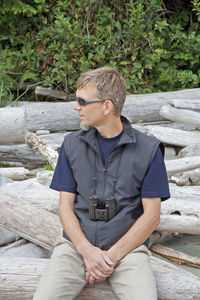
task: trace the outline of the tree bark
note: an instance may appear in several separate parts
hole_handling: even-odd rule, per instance
[[[36,134],[29,132],[28,131],[27,138],[27,142],[31,147],[45,158],[49,162],[53,169],[55,169],[57,162],[58,156],[58,152],[53,149],[45,144]]]
[[[3,300],[28,300],[32,299],[34,293],[39,281],[39,279],[44,270],[44,269],[48,262],[48,259],[40,259],[4,257],[0,257],[0,263],[1,267],[0,272],[0,293]],[[170,300],[174,299],[178,300],[189,299],[198,299],[200,292],[200,281],[199,277],[195,276],[190,273],[152,256],[151,259],[152,267],[156,278],[158,294],[158,300]],[[83,300],[95,299],[96,300],[109,299],[113,300],[117,298],[112,291],[112,289],[107,280],[106,282],[94,284],[93,286],[87,285],[77,298]]]
[[[162,107],[159,112],[162,117],[166,119],[180,123],[183,123],[191,125],[197,127],[195,128],[200,128],[200,113],[186,109],[178,109],[170,105],[166,105]]]
[[[27,127],[25,110],[24,108],[12,107],[7,107],[3,108],[0,108],[0,144],[3,145],[7,145],[25,143],[26,139],[26,135]]]

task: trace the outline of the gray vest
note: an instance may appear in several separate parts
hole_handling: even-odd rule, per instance
[[[125,234],[143,212],[142,204],[140,194],[142,184],[144,177],[147,172],[159,144],[164,154],[163,145],[155,138],[146,135],[132,128],[128,120],[122,116],[121,118],[124,130],[122,135],[116,147],[110,153],[105,164],[103,163],[96,135],[96,129],[91,127],[88,131],[81,130],[77,132],[67,135],[64,140],[64,144],[67,157],[70,163],[77,186],[77,195],[74,206],[74,211],[79,220],[82,229],[85,235],[90,242],[103,250],[107,250]],[[116,214],[111,220],[107,221],[100,220],[96,221],[91,220],[89,214],[89,196],[96,194],[102,203],[104,203],[104,199],[109,196],[114,195]],[[148,239],[144,244],[148,245]],[[96,178],[96,185],[94,183]],[[67,238],[66,234],[63,235]]]

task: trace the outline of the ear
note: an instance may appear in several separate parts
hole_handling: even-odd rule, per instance
[[[110,100],[106,100],[103,104],[104,104],[104,115],[108,115],[109,114],[114,110],[114,106],[112,102]]]

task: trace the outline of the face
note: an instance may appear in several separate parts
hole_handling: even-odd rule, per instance
[[[79,116],[81,120],[81,128],[88,129],[89,127],[90,126],[95,127],[99,126],[103,124],[104,118],[104,102],[100,102],[87,104],[85,106],[81,106],[77,101],[74,105],[74,110],[78,110]],[[78,89],[77,88],[76,96],[88,100],[102,100],[97,95],[97,91],[95,87],[93,86],[85,86],[85,87]]]

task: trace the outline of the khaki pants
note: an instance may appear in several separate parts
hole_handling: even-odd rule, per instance
[[[51,259],[42,276],[35,294],[32,300],[68,300],[75,299],[87,283],[85,279],[85,268],[83,259],[78,253],[72,244],[72,243],[63,238],[60,244],[54,249]],[[112,288],[118,299],[125,300],[156,300],[157,296],[155,279],[151,269],[149,257],[150,253],[146,246],[142,245],[129,253],[121,260],[117,264],[114,271],[109,278]]]

